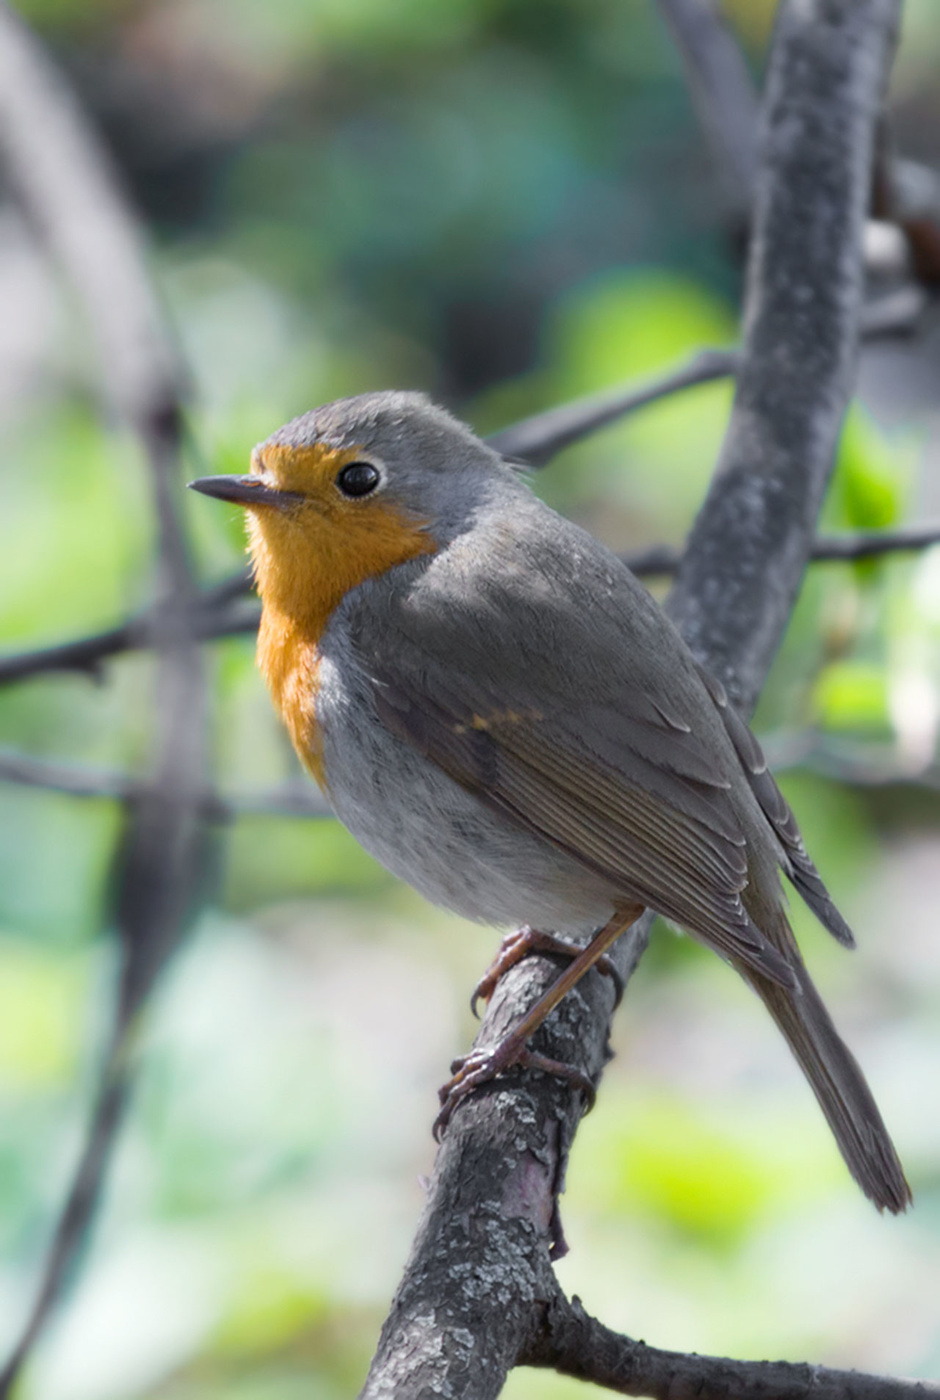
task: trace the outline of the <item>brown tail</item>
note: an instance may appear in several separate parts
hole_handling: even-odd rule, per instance
[[[750,968],[739,964],[739,970],[760,996],[782,1032],[815,1093],[850,1172],[868,1198],[880,1209],[899,1214],[912,1202],[912,1195],[900,1162],[872,1094],[856,1060],[840,1038],[827,1011],[802,962],[795,966],[799,989],[786,988],[763,977]]]

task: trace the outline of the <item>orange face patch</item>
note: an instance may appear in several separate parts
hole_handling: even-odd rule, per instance
[[[362,448],[336,449],[320,444],[300,448],[272,445],[255,450],[251,469],[273,487],[299,495],[302,499],[282,510],[271,506],[248,507],[249,545],[263,609],[257,660],[301,758],[323,786],[324,778],[315,721],[319,640],[332,613],[348,591],[372,577],[437,548],[425,522],[406,515],[381,492],[359,498],[346,497],[335,483],[340,470],[351,462],[369,459]]]
[[[331,612],[351,588],[421,554],[435,552],[436,546],[424,521],[411,518],[390,501],[380,489],[373,495],[357,498],[345,496],[335,482],[343,467],[363,457],[363,448],[338,449],[317,445],[295,449],[278,445],[258,449],[253,457],[252,470],[278,489],[298,494],[302,500],[282,511],[269,506],[249,507],[249,541],[260,593],[264,603],[287,615],[310,636],[319,637]]]

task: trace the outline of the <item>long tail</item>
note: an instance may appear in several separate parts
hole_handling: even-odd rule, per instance
[[[799,989],[786,988],[761,976],[753,968],[738,964],[739,971],[760,996],[782,1032],[813,1089],[850,1172],[866,1196],[880,1209],[899,1214],[912,1202],[912,1196],[899,1159],[872,1094],[857,1062],[840,1037],[801,960],[795,966]]]

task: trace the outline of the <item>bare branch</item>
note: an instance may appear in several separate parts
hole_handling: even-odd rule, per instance
[[[141,239],[106,159],[75,100],[26,28],[5,4],[0,3],[0,149],[26,212],[82,301],[101,353],[107,397],[113,409],[141,439],[149,464],[158,521],[160,592],[151,636],[157,653],[153,762],[149,781],[128,799],[124,835],[116,860],[114,919],[123,952],[114,1025],[104,1067],[98,1105],[66,1205],[56,1226],[37,1297],[0,1380],[0,1397],[7,1397],[61,1290],[91,1219],[130,1084],[134,1055],[134,1027],[155,977],[182,935],[206,868],[208,831],[201,811],[206,771],[205,696],[200,649],[191,626],[198,594],[176,501],[181,443],[181,369],[150,287]]]
[[[139,801],[147,790],[146,782],[116,771],[86,768],[47,760],[7,750],[0,750],[0,781],[50,791],[81,798]],[[205,821],[227,822],[244,815],[314,818],[333,817],[332,809],[306,780],[282,784],[279,788],[236,794],[221,794],[207,787],[199,795],[199,810]]]
[[[887,531],[847,533],[835,536],[819,536],[813,543],[810,555],[810,562],[853,561],[925,549],[940,543],[940,524],[920,524]],[[660,544],[638,553],[623,556],[625,561],[634,572],[641,576],[674,574],[678,571],[682,558],[682,552]]]
[[[720,16],[712,0],[659,0],[659,6],[671,31],[684,64],[691,95],[701,124],[713,152],[730,204],[744,222],[749,216],[758,167],[755,137],[759,112],[758,95],[740,47]]]
[[[56,671],[79,671],[98,676],[103,662],[121,654],[154,646],[159,638],[163,624],[163,608],[158,603],[112,628],[66,642],[0,658],[0,685]],[[239,593],[247,595],[251,588],[249,576],[245,572],[233,576],[217,587],[200,592],[193,602],[190,623],[193,638],[204,641],[251,633],[257,629],[260,613],[256,605],[238,597]]]
[[[776,771],[797,768],[807,768],[849,785],[874,788],[896,785],[917,787],[932,791],[940,791],[940,763],[913,762],[901,752],[896,744],[879,743],[842,734],[806,729],[793,732],[775,732],[762,738],[762,747],[769,764]]]
[[[670,606],[695,654],[714,669],[740,707],[751,710],[790,612],[802,575],[855,373],[862,294],[862,233],[868,201],[873,144],[873,123],[900,10],[899,0],[865,0],[861,3],[811,1],[782,6],[769,71],[761,145],[767,174],[758,187],[748,273],[745,344],[732,417],[711,489],[691,533]]]
[[[109,159],[91,134],[81,107],[5,0],[0,5],[0,158],[42,242],[66,272],[74,292],[81,299],[98,343],[104,388],[118,418],[132,422],[160,412],[178,402],[182,378],[175,349],[144,271],[145,255],[140,232],[123,199]]]
[[[613,1332],[587,1314],[577,1298],[570,1303],[559,1295],[545,1308],[542,1329],[521,1359],[524,1364],[548,1367],[624,1395],[660,1400],[675,1400],[682,1395],[701,1400],[913,1400],[933,1400],[940,1395],[940,1385],[927,1381],[898,1379],[799,1363],[736,1360],[661,1350]]]
[[[593,432],[630,413],[679,391],[733,375],[736,371],[738,356],[735,350],[706,349],[697,353],[689,363],[640,387],[633,385],[589,396],[530,417],[487,438],[488,444],[507,458],[520,460],[533,467],[542,466],[563,449]]]

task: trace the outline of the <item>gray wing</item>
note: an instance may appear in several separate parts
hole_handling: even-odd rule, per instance
[[[769,769],[759,743],[730,703],[721,683],[699,666],[699,673],[718,710],[753,793],[766,817],[771,824],[783,849],[785,870],[792,883],[826,929],[845,947],[855,947],[854,935],[832,900],[821,877],[807,851],[794,815]]]
[[[735,747],[687,649],[641,585],[614,558],[579,530],[565,541],[547,540],[541,527],[534,538],[514,521],[508,562],[505,537],[495,559],[477,548],[470,557],[437,558],[405,589],[386,589],[382,607],[364,610],[354,631],[363,668],[372,678],[376,710],[382,723],[494,809],[572,855],[621,891],[685,927],[716,950],[787,986],[793,983],[787,946],[757,929],[741,898],[752,874],[754,823],[779,864],[778,844],[754,804]]]

